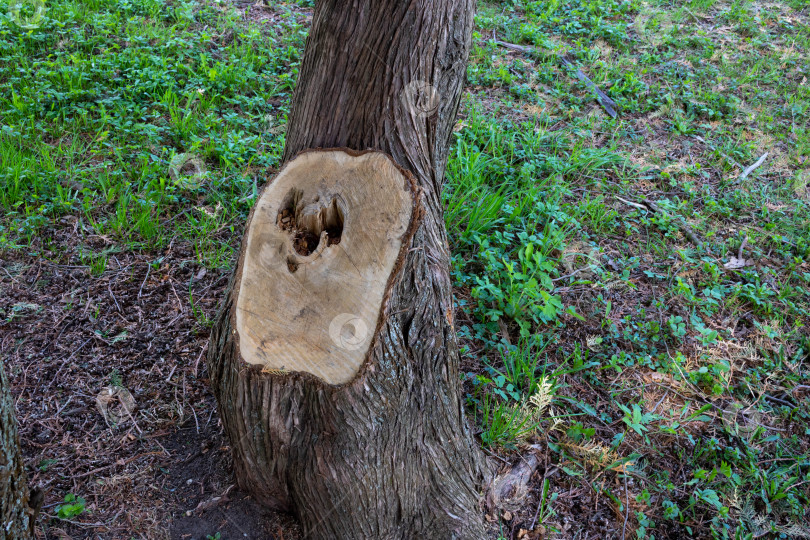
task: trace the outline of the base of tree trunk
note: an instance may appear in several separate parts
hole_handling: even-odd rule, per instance
[[[13,402],[9,393],[9,384],[1,362],[0,365],[0,538],[17,539],[23,540],[32,537],[33,529],[33,521],[29,512],[29,493],[26,475],[20,449]]]
[[[331,150],[305,153],[289,163],[266,188],[251,215],[236,272],[226,302],[213,327],[207,362],[222,421],[230,439],[238,484],[268,506],[295,511],[308,537],[346,539],[483,538],[483,528],[479,503],[485,465],[465,423],[458,387],[457,359],[447,360],[455,349],[451,306],[432,261],[423,246],[435,222],[424,220],[416,183],[384,154]],[[315,252],[293,256],[301,230],[318,240]],[[339,243],[329,245],[329,228],[336,232],[339,213],[342,221]]]

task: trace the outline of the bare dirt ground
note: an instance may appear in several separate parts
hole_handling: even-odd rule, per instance
[[[21,440],[32,485],[40,485],[48,492],[37,531],[41,538],[156,538],[203,539],[219,532],[221,538],[298,538],[297,527],[290,517],[268,513],[233,487],[229,450],[220,428],[214,399],[207,387],[204,353],[208,335],[202,317],[212,317],[229,273],[204,271],[195,263],[188,247],[177,243],[163,253],[116,253],[104,273],[93,277],[88,268],[20,255],[4,258],[0,264],[1,308],[10,316],[0,324],[0,347],[16,399]],[[129,415],[117,400],[111,400],[106,416],[97,405],[96,396],[115,383],[130,391],[136,405]],[[86,514],[75,520],[51,520],[65,493],[74,493],[86,498]],[[103,248],[107,241],[67,227],[57,234],[66,244],[81,241]]]

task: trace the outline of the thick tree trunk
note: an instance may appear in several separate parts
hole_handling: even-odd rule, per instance
[[[28,510],[29,494],[27,480],[21,455],[14,411],[14,405],[9,392],[9,385],[1,362],[0,365],[0,538],[17,539],[24,539],[31,538],[30,516]]]
[[[267,319],[267,335],[246,337],[245,318],[240,323],[240,290],[252,298],[262,292],[249,265],[279,268],[270,255],[293,248],[247,249],[247,237],[266,238],[267,221],[282,223],[278,196],[266,190],[251,217],[234,278],[211,335],[208,366],[222,421],[231,441],[238,484],[266,504],[296,512],[308,537],[349,539],[484,538],[480,502],[487,465],[465,422],[460,389],[447,242],[441,202],[441,187],[453,127],[463,87],[475,8],[472,0],[318,0],[293,102],[284,161],[293,169],[301,151],[318,148],[347,148],[357,152],[374,149],[388,155],[408,179],[403,186],[417,204],[407,212],[408,231],[392,240],[395,227],[378,237],[400,251],[398,259],[381,279],[371,279],[367,296],[355,287],[344,290],[345,297],[377,298],[369,340],[356,340],[363,358],[339,359],[337,371],[320,367],[310,368],[294,343],[284,345],[275,330],[295,324],[298,318],[266,312],[244,315]],[[340,244],[324,248],[349,249],[352,232],[348,219]],[[333,290],[340,291],[345,285],[327,268],[317,275],[334,276]],[[323,325],[308,325],[312,333],[330,333]],[[302,337],[306,344],[323,342],[319,337]],[[291,296],[311,293],[304,289],[290,291]],[[282,347],[295,352],[267,354]],[[355,181],[377,182],[360,174]],[[314,320],[321,316],[313,298]]]

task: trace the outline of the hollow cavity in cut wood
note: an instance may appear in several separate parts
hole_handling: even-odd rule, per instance
[[[331,384],[344,384],[355,376],[364,360],[375,331],[387,285],[412,217],[413,199],[407,178],[384,153],[370,152],[354,156],[340,150],[308,151],[289,162],[263,192],[249,224],[236,301],[236,328],[242,358],[248,363],[261,366],[267,371],[308,372]]]

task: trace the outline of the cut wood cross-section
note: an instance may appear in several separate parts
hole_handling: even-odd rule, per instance
[[[270,372],[306,372],[334,385],[351,381],[363,363],[376,327],[388,281],[400,256],[402,241],[408,230],[416,201],[414,183],[384,154],[377,152],[358,153],[341,150],[305,152],[287,164],[260,196],[249,224],[240,274],[235,285],[235,328],[242,360]]]

